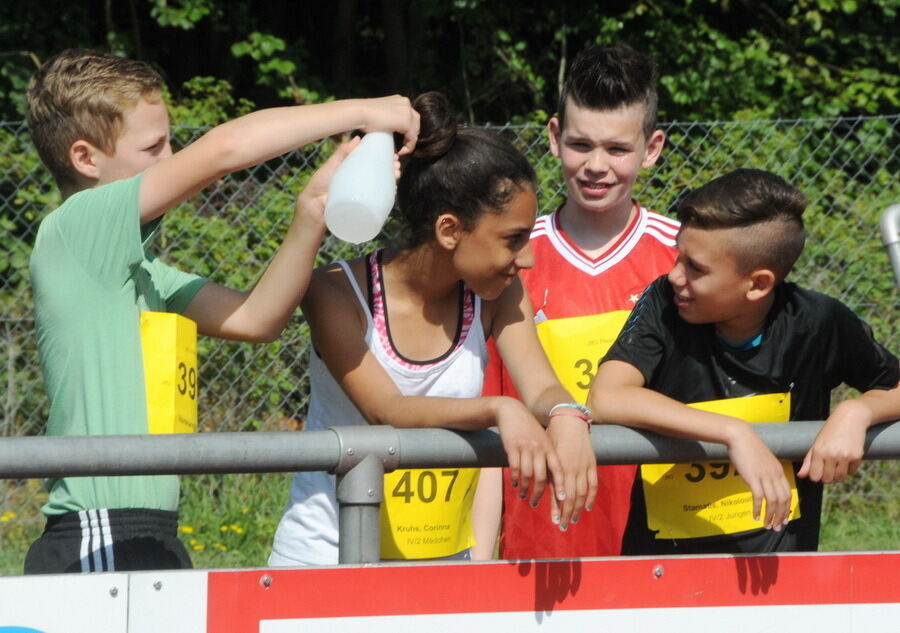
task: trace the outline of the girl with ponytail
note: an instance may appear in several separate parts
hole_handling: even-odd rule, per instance
[[[524,502],[537,503],[549,479],[555,502],[549,518],[565,529],[584,507],[590,508],[596,492],[596,464],[589,438],[589,417],[559,383],[537,339],[530,302],[516,273],[534,264],[528,240],[536,216],[535,173],[527,161],[507,140],[490,131],[458,127],[442,94],[426,93],[413,104],[421,117],[419,138],[412,156],[407,158],[398,185],[398,207],[406,238],[402,247],[376,251],[356,260],[326,265],[316,271],[302,303],[314,346],[310,356],[311,399],[306,429],[321,429],[340,424],[388,424],[399,428],[434,427],[469,430],[498,426],[513,478]],[[491,557],[494,534],[486,534],[479,549],[472,550],[480,521],[471,518],[478,469],[398,470],[385,476],[381,555],[386,559]],[[334,476],[320,472],[296,473],[289,504],[276,533],[270,566],[337,564],[337,511]],[[522,398],[481,397],[487,338],[492,336]],[[486,518],[485,525],[496,525],[497,518]],[[499,516],[498,505],[487,510]]]

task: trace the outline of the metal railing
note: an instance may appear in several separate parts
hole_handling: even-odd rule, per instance
[[[304,432],[210,433],[191,435],[162,435],[50,437],[0,437],[0,478],[310,471],[324,470],[336,475],[336,492],[339,505],[339,563],[368,563],[380,560],[379,512],[383,497],[382,475],[398,468],[493,467],[506,466],[506,458],[499,435],[494,431],[458,432],[441,429],[396,429],[384,426],[356,426]],[[615,425],[597,425],[590,436],[599,464],[694,462],[712,460],[729,460],[725,445],[680,439]],[[754,429],[779,459],[801,461],[824,422],[800,422],[753,424]],[[867,431],[864,459],[900,459],[900,421],[874,426]]]

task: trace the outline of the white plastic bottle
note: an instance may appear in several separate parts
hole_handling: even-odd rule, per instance
[[[393,160],[394,150],[393,134],[389,132],[368,132],[361,140],[359,144],[337,169],[330,183],[325,211],[325,222],[330,232],[341,240],[357,244],[371,240],[376,237],[385,223],[394,203],[396,191]]]

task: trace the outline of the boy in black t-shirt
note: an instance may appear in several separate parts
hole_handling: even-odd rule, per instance
[[[863,455],[867,427],[900,417],[900,370],[897,359],[873,339],[869,327],[839,301],[783,281],[803,249],[805,196],[773,173],[743,168],[712,181],[688,195],[676,209],[682,225],[678,240],[679,258],[668,276],[657,279],[645,292],[600,367],[588,399],[597,420],[648,429],[668,435],[726,444],[731,462],[643,466],[634,486],[632,507],[622,551],[631,554],[797,551],[817,549],[823,482],[840,481],[857,470]],[[779,462],[747,422],[827,419],[802,463]],[[862,395],[842,401],[829,416],[830,391],[843,382],[860,391]]]

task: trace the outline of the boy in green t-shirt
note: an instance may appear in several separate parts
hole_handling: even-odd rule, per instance
[[[320,169],[297,199],[295,214],[279,251],[251,291],[237,291],[167,266],[145,250],[144,246],[167,211],[225,174],[261,163],[321,138],[352,129],[398,131],[406,138],[400,154],[410,153],[418,133],[418,116],[406,99],[398,96],[261,110],[222,124],[174,155],[170,148],[168,111],[162,99],[163,78],[147,64],[94,51],[66,50],[46,62],[32,78],[28,92],[28,125],[39,154],[59,186],[65,202],[41,222],[30,264],[35,301],[39,351],[51,405],[48,435],[146,434],[147,410],[139,323],[143,312],[177,312],[194,321],[202,335],[261,343],[274,340],[286,325],[307,288],[314,260],[325,230],[323,215],[329,177],[355,144],[344,144]],[[30,548],[25,564],[25,573],[190,568],[190,558],[177,537],[178,480],[175,476],[62,478],[52,481],[45,533]]]

